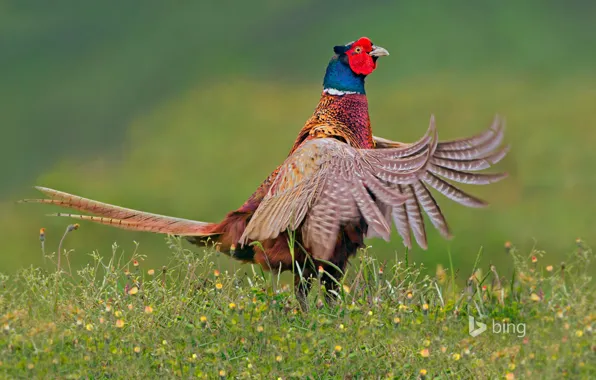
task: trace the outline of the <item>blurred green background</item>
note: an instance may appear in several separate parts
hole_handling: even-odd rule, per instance
[[[513,150],[499,167],[510,172],[510,178],[498,184],[471,189],[491,202],[489,210],[467,209],[439,196],[456,238],[445,242],[433,229],[428,251],[414,250],[414,259],[433,268],[436,262],[447,263],[446,251],[451,250],[456,268],[471,269],[479,247],[484,247],[483,265],[507,266],[510,260],[502,247],[507,240],[526,252],[534,247],[548,251],[548,261],[557,264],[574,246],[576,237],[595,242],[596,128],[596,3],[589,1],[453,1],[449,2],[339,1],[165,1],[99,2],[0,1],[0,96],[2,133],[0,143],[0,272],[9,273],[27,265],[44,266],[38,242],[38,228],[46,226],[48,250],[54,251],[69,220],[43,216],[56,210],[48,206],[15,204],[16,199],[37,197],[33,184],[41,185],[124,206],[205,221],[218,221],[229,211],[239,206],[286,156],[296,135],[318,102],[324,70],[334,47],[365,35],[391,52],[366,83],[375,135],[411,142],[425,132],[430,114],[435,113],[441,139],[465,136],[487,128],[496,112],[507,118],[507,139]],[[82,223],[81,229],[68,237],[65,247],[75,250],[70,259],[75,268],[88,260],[93,249],[108,256],[115,241],[129,253],[139,241],[141,252],[148,255],[147,267],[166,264],[169,253],[163,237]],[[377,239],[369,241],[375,253],[388,260],[405,251],[395,232],[391,244]],[[240,268],[240,264],[221,256],[218,263],[224,268]]]

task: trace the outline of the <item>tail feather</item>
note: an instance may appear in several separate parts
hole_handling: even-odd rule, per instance
[[[85,198],[45,187],[35,187],[40,191],[52,199],[26,199],[19,202],[26,203],[37,203],[50,204],[66,208],[80,210],[94,215],[83,215],[67,213],[56,213],[51,216],[61,216],[90,221],[101,224],[114,226],[122,229],[151,232],[184,236],[205,236],[218,234],[214,230],[214,224],[150,213],[122,207]]]

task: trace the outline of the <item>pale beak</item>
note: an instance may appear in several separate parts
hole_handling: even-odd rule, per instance
[[[386,49],[379,46],[374,45],[372,46],[373,50],[369,53],[368,53],[370,56],[375,57],[388,56],[389,54],[389,53]]]

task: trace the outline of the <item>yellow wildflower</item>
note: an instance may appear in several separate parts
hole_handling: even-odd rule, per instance
[[[536,302],[540,301],[540,297],[537,295],[538,294],[532,293],[530,297],[532,301],[536,301]]]

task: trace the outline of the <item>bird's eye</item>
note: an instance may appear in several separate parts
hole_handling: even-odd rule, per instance
[[[354,53],[356,54],[360,54],[362,51],[362,47],[358,46],[356,48],[355,46]]]

